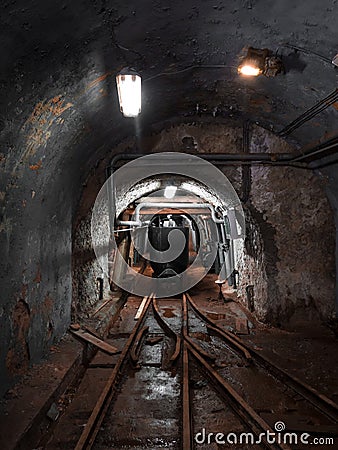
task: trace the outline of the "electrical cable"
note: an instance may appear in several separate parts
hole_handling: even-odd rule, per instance
[[[171,72],[162,72],[160,73],[144,79],[144,83],[145,82],[164,76],[168,76],[175,75],[189,71],[195,69],[222,69],[226,68],[237,69],[237,67],[236,66],[222,65],[192,65],[180,70]]]
[[[284,43],[280,46],[288,48],[301,52],[311,55],[317,56],[318,57],[324,61],[330,63],[332,66],[332,62],[331,59],[324,56],[318,53],[311,50],[307,49],[303,47],[296,46],[292,44],[286,43]]]

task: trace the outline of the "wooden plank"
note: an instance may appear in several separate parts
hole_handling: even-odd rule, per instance
[[[138,320],[140,317],[147,301],[148,297],[144,297],[140,305],[134,318],[134,320]]]
[[[95,346],[100,350],[110,355],[114,354],[119,353],[119,350],[115,347],[107,343],[87,332],[83,330],[74,330],[70,330],[74,336],[83,341],[94,345]]]
[[[96,309],[92,315],[93,318],[100,310],[101,310],[110,302],[113,300],[110,298],[109,299],[105,301]]]

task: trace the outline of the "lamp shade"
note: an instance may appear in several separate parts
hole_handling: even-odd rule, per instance
[[[125,117],[137,117],[141,111],[141,77],[134,71],[130,69],[123,69],[116,77],[116,81],[118,93],[119,102],[121,111]]]
[[[174,197],[176,193],[177,189],[177,187],[175,186],[167,186],[165,189],[164,193],[164,197],[170,199]]]

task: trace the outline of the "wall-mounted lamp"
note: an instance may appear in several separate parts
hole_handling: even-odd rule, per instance
[[[283,65],[281,59],[275,56],[273,56],[271,51],[267,49],[257,49],[249,46],[247,53],[245,57],[238,68],[238,72],[243,75],[248,76],[257,76],[262,74],[268,77],[274,77],[283,70]]]
[[[240,74],[248,76],[257,76],[261,73],[262,73],[261,69],[252,64],[247,63],[243,65],[238,68]]]
[[[265,66],[265,60],[269,53],[268,49],[256,49],[252,47],[249,47],[247,53],[245,57],[238,68],[238,72],[243,75],[250,76],[257,76],[263,73]]]
[[[332,60],[332,64],[336,66],[337,68],[338,66],[338,54],[336,54],[334,58]]]
[[[141,111],[141,78],[139,74],[132,69],[125,68],[116,76],[116,80],[118,93],[120,108],[121,111],[125,117],[137,117]]]

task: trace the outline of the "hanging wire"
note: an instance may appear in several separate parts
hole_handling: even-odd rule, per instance
[[[330,63],[332,66],[332,62],[331,59],[318,53],[303,47],[292,45],[294,44],[284,43],[280,45],[282,46],[280,47],[284,47],[288,48],[304,53],[318,57],[324,61]]]
[[[159,73],[144,79],[143,82],[146,82],[160,77],[176,75],[190,71],[196,69],[236,69],[239,67],[232,65],[217,64],[215,65],[192,65],[176,71],[164,72]],[[307,54],[315,56],[332,65],[331,59],[325,56],[313,51],[306,48],[287,43],[283,43],[276,49],[275,53],[276,57],[278,55],[281,47],[287,48]],[[114,29],[112,35],[114,44],[121,52],[124,51],[133,53],[143,59],[143,55],[136,51],[132,49],[127,48],[117,43],[114,32]]]

